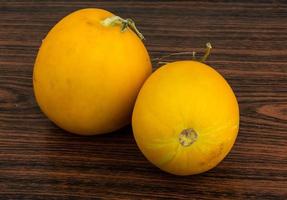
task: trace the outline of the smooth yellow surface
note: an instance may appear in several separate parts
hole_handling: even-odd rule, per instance
[[[129,29],[123,32],[120,31],[120,26],[116,25],[112,27],[104,27],[100,22],[113,14],[107,11],[99,9],[82,9],[67,16],[54,26],[43,41],[39,51],[34,67],[33,80],[35,95],[38,103],[44,113],[55,123],[62,128],[74,133],[89,135],[105,133],[113,131],[129,123],[135,100],[140,88],[144,81],[151,74],[151,65],[149,56],[143,43],[134,32]]]
[[[239,110],[236,98],[231,88],[222,76],[212,68],[199,62],[191,61],[180,61],[165,65],[157,70],[147,79],[142,88],[137,99],[133,113],[132,122],[134,136],[140,149],[148,160],[158,167],[167,172],[178,175],[188,175],[202,173],[216,166],[228,153],[231,149],[235,141],[239,127]],[[197,132],[198,136],[197,140],[189,146],[185,147],[179,143],[179,134],[186,128],[192,128]]]

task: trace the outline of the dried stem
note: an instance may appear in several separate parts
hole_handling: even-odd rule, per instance
[[[101,24],[104,26],[108,27],[110,26],[121,25],[121,31],[123,32],[128,28],[129,28],[136,33],[141,40],[144,40],[144,36],[142,34],[137,28],[134,21],[131,19],[130,18],[124,19],[118,16],[111,16],[101,21]]]
[[[163,61],[161,60],[168,58],[169,58],[173,56],[184,55],[191,55],[192,59],[193,60],[198,61],[204,63],[207,59],[209,56],[211,52],[212,47],[210,42],[209,41],[206,45],[206,48],[204,56],[200,59],[197,59],[196,57],[196,53],[195,51],[189,52],[181,52],[173,53],[163,56],[159,58],[154,59],[153,61],[157,61],[157,64],[166,64],[169,62]]]

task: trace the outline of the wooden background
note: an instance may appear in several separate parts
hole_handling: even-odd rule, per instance
[[[8,1],[0,0],[0,199],[85,199],[96,198],[143,199],[147,198],[186,199],[287,199],[287,1],[264,1],[243,0],[232,3],[228,1],[219,1],[212,3],[205,1],[34,1]],[[208,63],[226,77],[238,97],[241,113],[240,133],[232,151],[225,160],[214,169],[202,175],[179,177],[167,174],[152,166],[143,156],[135,144],[130,126],[115,133],[92,137],[81,137],[70,134],[56,127],[41,113],[34,99],[32,87],[32,72],[36,54],[42,39],[55,23],[70,12],[85,7],[104,8],[121,16],[133,18],[146,38],[146,45],[153,59],[170,53],[195,50],[201,53],[207,41],[213,42],[214,49]],[[189,59],[185,56],[179,59]]]

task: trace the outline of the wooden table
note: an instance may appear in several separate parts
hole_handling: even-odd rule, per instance
[[[0,0],[0,199],[88,199],[92,198],[121,199],[152,199],[156,198],[177,199],[287,199],[287,1],[246,1],[209,3],[208,1],[65,1],[8,1]],[[56,22],[72,11],[88,7],[94,7],[107,9],[123,17],[132,17],[146,38],[145,43],[153,59],[175,52],[194,51],[202,52],[206,42],[212,42],[214,49],[208,63],[221,73],[229,82],[237,95],[240,106],[241,116],[240,132],[233,150],[215,169],[201,175],[182,177],[174,176],[163,172],[151,165],[143,156],[135,144],[130,127],[126,127],[118,132],[94,137],[82,137],[70,134],[60,129],[50,122],[41,112],[34,99],[32,87],[32,75],[33,65],[41,40]],[[187,55],[179,59],[188,59]]]

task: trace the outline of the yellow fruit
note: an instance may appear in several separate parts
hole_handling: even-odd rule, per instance
[[[140,149],[148,160],[161,169],[167,172],[178,175],[190,175],[204,172],[216,166],[228,153],[231,149],[235,141],[238,132],[239,124],[239,110],[236,98],[231,88],[222,76],[212,68],[202,63],[194,61],[179,61],[165,65],[154,72],[143,85],[136,102],[132,118],[132,123],[135,139]]]
[[[132,24],[124,24],[123,22],[113,18],[113,14],[107,11],[99,9],[82,9],[69,15],[64,18],[54,26],[43,41],[37,56],[34,68],[33,78],[34,90],[37,101],[41,109],[48,117],[52,121],[65,130],[78,134],[89,135],[105,133],[113,131],[129,123],[135,100],[140,88],[145,80],[151,74],[151,65],[149,56],[144,45],[141,40],[134,31]],[[128,28],[120,25],[132,25]]]

